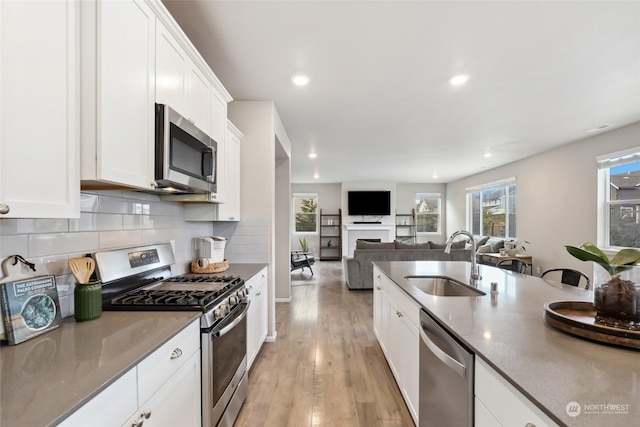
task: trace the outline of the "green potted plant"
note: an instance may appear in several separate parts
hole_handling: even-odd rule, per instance
[[[594,307],[597,311],[596,322],[604,325],[635,330],[640,330],[640,285],[637,278],[638,270],[637,265],[640,261],[640,251],[636,249],[622,249],[610,258],[594,244],[587,242],[578,247],[566,245],[566,250],[573,256],[582,261],[593,261],[602,268],[596,271],[594,279]]]
[[[309,252],[309,247],[308,242],[306,238],[299,238],[299,242],[302,250],[304,252]]]

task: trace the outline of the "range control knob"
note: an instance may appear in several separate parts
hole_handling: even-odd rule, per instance
[[[241,299],[246,297],[246,293],[245,289],[241,289],[236,292],[237,297]]]
[[[229,299],[229,303],[230,305],[234,305],[238,304],[238,296],[231,296]]]

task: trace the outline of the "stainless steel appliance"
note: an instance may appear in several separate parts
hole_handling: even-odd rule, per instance
[[[171,265],[175,261],[170,243],[98,252],[92,255],[96,262],[98,278],[103,281],[103,310],[122,310],[133,311],[156,310],[196,310],[202,312],[200,323],[201,330],[202,384],[202,425],[207,427],[222,426],[232,426],[246,397],[248,385],[246,371],[247,362],[246,351],[247,330],[246,317],[249,304],[248,294],[242,278],[217,274],[189,274],[171,277]]]
[[[217,143],[194,124],[167,105],[161,104],[156,104],[155,135],[155,181],[156,189],[165,191],[169,193],[192,193],[215,194],[217,190],[216,169]]]
[[[421,325],[419,395],[419,427],[457,426],[473,426],[474,360],[474,354],[451,335],[433,318],[426,311],[422,310],[420,318]]]

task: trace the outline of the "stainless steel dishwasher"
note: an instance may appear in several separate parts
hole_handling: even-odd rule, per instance
[[[419,395],[419,427],[441,427],[445,426],[458,427],[473,427],[473,406],[474,354],[462,345],[431,317],[426,311],[422,310],[420,318],[421,324]]]

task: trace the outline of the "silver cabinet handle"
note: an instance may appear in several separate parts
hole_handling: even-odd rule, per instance
[[[171,360],[179,358],[183,354],[182,350],[178,347],[174,349],[171,354]],[[145,418],[149,418],[148,416]]]
[[[399,311],[396,311],[396,315],[399,317],[403,317],[403,313]]]
[[[536,427],[536,425],[532,423],[528,423],[524,426],[527,427]]]
[[[261,295],[261,292],[260,292],[256,294],[256,297]]]
[[[381,290],[381,287],[380,286],[376,286],[377,291],[378,290]]]
[[[144,419],[148,419],[150,418],[152,413],[151,410],[145,410],[140,414],[140,418],[132,423],[130,427],[142,427],[144,423]]]
[[[5,214],[9,213],[10,209],[9,205],[1,203],[0,204],[0,214]]]

